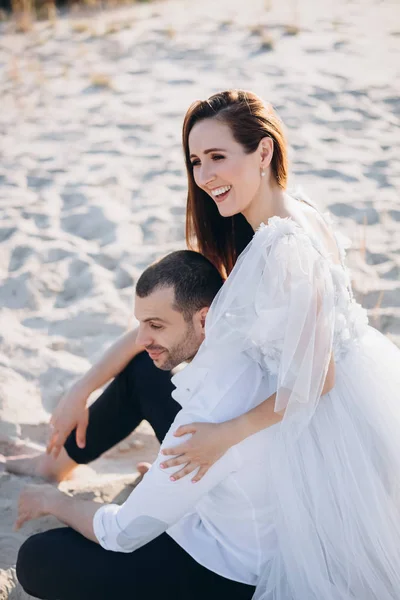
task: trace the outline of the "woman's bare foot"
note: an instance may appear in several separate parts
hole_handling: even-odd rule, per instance
[[[33,455],[29,455],[2,457],[1,461],[4,465],[5,471],[13,474],[40,477],[51,482],[58,482],[70,478],[72,471],[79,465],[70,458],[64,449],[62,449],[58,458],[56,459],[43,452]]]

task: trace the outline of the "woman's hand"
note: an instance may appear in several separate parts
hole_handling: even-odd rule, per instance
[[[175,457],[167,460],[160,464],[160,468],[167,468],[179,465],[186,465],[171,477],[171,480],[176,481],[190,473],[196,469],[199,469],[192,482],[198,482],[215,462],[224,455],[227,450],[233,445],[237,443],[233,421],[228,421],[221,423],[196,423],[180,426],[174,434],[176,437],[191,433],[192,437],[183,444],[170,448],[166,448],[162,450],[162,454],[167,455],[174,455]]]
[[[52,429],[46,451],[56,459],[60,452],[68,436],[75,427],[76,429],[76,441],[79,448],[84,448],[86,443],[86,432],[88,424],[88,414],[87,402],[89,394],[86,388],[78,381],[60,400],[50,419],[50,426]]]

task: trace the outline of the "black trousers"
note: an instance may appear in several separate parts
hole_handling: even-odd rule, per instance
[[[37,534],[26,540],[19,551],[16,570],[18,579],[25,591],[34,597],[49,600],[205,600],[225,600],[251,600],[255,587],[227,579],[205,568],[198,563],[165,533],[132,553],[119,553],[108,551],[68,527],[64,527]],[[160,443],[180,408],[170,395],[173,388],[170,373],[157,369],[146,353],[142,353],[132,360],[89,409],[89,420],[85,449],[77,448],[74,431],[65,442],[65,450],[73,460],[81,464],[90,462],[130,434],[143,419],[149,420]]]

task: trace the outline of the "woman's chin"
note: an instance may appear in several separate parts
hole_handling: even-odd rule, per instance
[[[221,216],[224,217],[231,217],[238,213],[239,211],[234,209],[233,207],[225,206],[224,206],[222,202],[221,205],[218,205],[218,210]]]

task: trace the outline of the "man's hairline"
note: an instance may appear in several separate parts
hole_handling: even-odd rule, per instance
[[[189,320],[192,320],[194,315],[205,308],[209,309],[211,305],[205,305],[199,309],[192,312],[189,319],[185,318],[185,313],[188,314],[184,309],[182,310],[176,302],[176,287],[174,284],[170,284],[163,282],[157,283],[147,295],[141,296],[135,290],[135,293],[140,299],[147,298],[156,291],[164,289],[172,289],[174,298],[171,304],[171,308],[183,316],[185,322],[189,322]],[[164,320],[156,317],[152,318],[146,319],[146,321],[157,320],[165,322]]]

